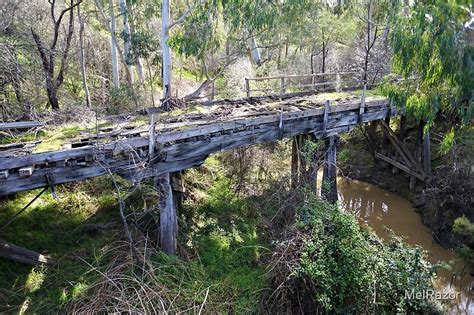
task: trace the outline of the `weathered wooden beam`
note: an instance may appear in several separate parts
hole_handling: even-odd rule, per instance
[[[414,157],[393,131],[388,125],[385,121],[379,121],[384,129],[384,134],[387,134],[388,140],[392,142],[392,144],[405,161],[408,164],[415,168],[417,172],[424,175],[424,172],[419,162],[419,152],[415,152],[415,156]],[[417,143],[416,147],[419,147],[419,143],[421,143],[422,132],[418,131],[417,139]]]
[[[172,190],[170,182],[170,176],[168,172],[156,178],[156,185],[159,197],[160,213],[160,242],[161,248],[165,253],[175,255],[177,248],[177,237],[178,227],[176,207],[174,203]]]
[[[336,134],[336,136],[331,136],[325,140],[326,146],[325,158],[324,163],[322,189],[322,196],[327,200],[332,203],[336,203],[338,201],[337,182],[337,148],[339,144],[339,138]]]
[[[299,168],[298,146],[298,142],[297,137],[293,137],[291,141],[292,142],[291,161],[291,186],[293,189],[297,188],[299,180],[298,172]]]
[[[45,125],[43,122],[31,121],[20,121],[20,122],[0,123],[0,130],[22,129],[28,129],[37,127],[41,127]]]
[[[42,187],[47,187],[46,175],[50,173],[56,185],[68,182],[78,181],[104,174],[107,168],[128,178],[137,178],[152,177],[165,173],[182,170],[202,163],[209,154],[260,143],[277,140],[283,137],[289,138],[302,134],[313,134],[318,138],[325,137],[353,129],[358,123],[358,106],[348,111],[342,111],[329,114],[325,133],[322,122],[322,108],[300,112],[296,115],[288,115],[284,122],[285,130],[280,130],[280,112],[261,118],[266,122],[259,125],[241,126],[234,124],[235,129],[220,131],[227,123],[221,123],[206,127],[201,130],[197,129],[190,133],[170,133],[157,135],[160,140],[174,140],[165,143],[157,141],[160,148],[151,168],[147,167],[147,158],[138,154],[128,158],[123,153],[131,150],[135,152],[148,151],[148,138],[134,138],[98,147],[91,147],[53,152],[48,152],[12,158],[0,159],[0,170],[14,169],[10,173],[8,178],[2,181],[0,187],[0,195],[6,195],[21,191]],[[387,103],[381,102],[378,106],[367,107],[367,111],[362,116],[362,121],[370,121],[385,118],[397,114],[396,108],[387,107]],[[81,163],[86,160],[87,156],[93,156],[94,160],[89,162],[85,165],[55,167],[55,163],[60,163],[66,159],[76,159]],[[38,166],[30,177],[23,178],[18,175],[17,168],[33,165]],[[115,150],[119,153],[116,157],[110,154]],[[259,120],[252,118],[255,123]],[[210,132],[207,135],[203,130]]]
[[[431,176],[431,158],[430,137],[430,133],[429,128],[425,130],[424,129],[423,142],[423,165],[424,171],[427,176]]]
[[[0,257],[19,262],[32,265],[45,264],[53,264],[54,262],[50,257],[12,244],[0,239]]]
[[[396,167],[410,175],[419,179],[423,181],[425,181],[425,179],[424,175],[418,173],[412,170],[408,167],[397,161],[393,159],[383,155],[379,153],[375,153],[376,157]]]
[[[331,110],[330,105],[330,104],[329,100],[324,103],[323,126],[323,131],[325,132],[327,130],[328,120],[329,115]]]

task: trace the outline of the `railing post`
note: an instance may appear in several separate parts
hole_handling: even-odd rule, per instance
[[[360,124],[362,121],[362,115],[363,115],[365,111],[365,107],[366,91],[366,84],[364,84],[363,93],[362,93],[360,106],[358,120]]]
[[[249,79],[247,78],[245,78],[245,85],[247,98],[250,98],[250,88]]]
[[[328,99],[324,104],[323,124],[323,131],[325,135],[327,131],[328,120],[330,111],[330,102]]]
[[[280,80],[280,93],[281,95],[285,94],[286,90],[285,92],[285,77],[282,76]]]

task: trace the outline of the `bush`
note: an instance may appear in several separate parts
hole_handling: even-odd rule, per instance
[[[386,311],[409,312],[427,311],[431,306],[428,300],[407,299],[404,292],[421,292],[432,288],[431,279],[434,275],[434,269],[425,259],[421,249],[408,247],[399,238],[393,237],[390,242],[385,244],[370,230],[359,225],[352,215],[341,212],[336,206],[308,194],[299,209],[296,222],[286,238],[277,244],[272,260],[272,280],[276,291],[269,297],[271,306],[291,312],[300,310],[313,313],[317,310],[325,312],[346,313],[378,313]]]

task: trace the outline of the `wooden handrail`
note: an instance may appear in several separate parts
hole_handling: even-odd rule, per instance
[[[280,80],[283,78],[287,79],[296,78],[313,77],[324,76],[343,75],[347,75],[354,74],[363,75],[365,71],[350,71],[346,72],[336,72],[316,73],[312,74],[290,75],[283,75],[275,76],[263,77],[249,78],[245,78],[245,80],[250,81],[276,80]],[[373,73],[382,72],[383,74],[383,71],[371,70],[366,72],[368,73]]]
[[[281,95],[285,94],[288,89],[295,88],[299,89],[310,88],[314,89],[319,86],[324,86],[334,84],[339,81],[342,83],[349,78],[340,79],[343,77],[350,75],[354,77],[358,81],[357,77],[360,76],[360,86],[363,86],[362,78],[364,74],[379,73],[384,74],[386,69],[382,69],[380,70],[356,71],[336,72],[316,73],[312,74],[290,75],[271,76],[267,77],[249,78],[245,78],[245,88],[247,97],[251,97],[252,92],[263,92],[272,91]],[[250,81],[269,81],[272,80],[279,80],[279,87],[277,86],[270,88],[251,89],[250,85]],[[296,79],[298,78],[311,78],[311,84],[291,84],[291,79]],[[326,82],[315,82],[315,77],[331,77],[330,80],[322,80]]]

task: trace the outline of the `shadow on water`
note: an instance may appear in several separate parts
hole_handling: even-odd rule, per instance
[[[474,303],[470,303],[474,297],[473,292],[469,290],[474,284],[474,279],[469,275],[468,271],[463,269],[463,264],[455,252],[438,245],[433,238],[431,231],[423,224],[420,216],[408,200],[370,184],[361,181],[338,178],[339,203],[345,211],[353,213],[361,222],[369,226],[381,237],[386,240],[390,237],[390,229],[398,236],[403,238],[409,245],[418,245],[428,252],[428,259],[433,263],[446,263],[454,261],[454,267],[452,271],[441,268],[438,272],[437,290],[441,292],[448,292],[453,289],[461,293],[459,299],[452,301],[454,305],[450,309],[450,313],[474,313]]]

